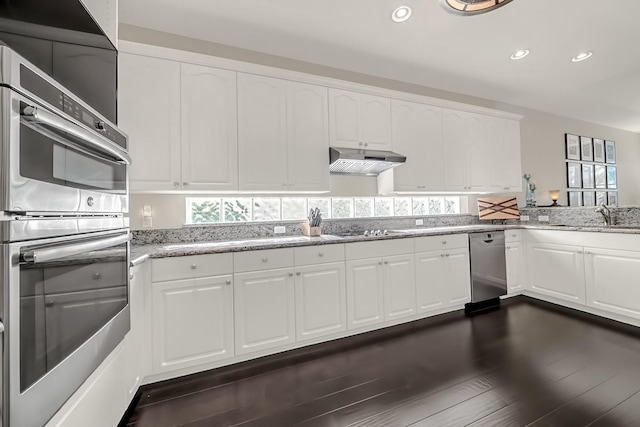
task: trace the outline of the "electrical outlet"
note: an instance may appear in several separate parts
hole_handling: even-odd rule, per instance
[[[286,226],[275,226],[274,229],[274,234],[282,234],[286,233]]]
[[[419,226],[424,225],[424,220],[422,219],[416,219],[415,224],[415,225]]]
[[[150,205],[143,205],[143,209],[142,214],[143,217],[151,217],[152,215],[152,206]]]
[[[527,215],[521,215],[520,217],[520,221],[525,222],[529,221],[530,219],[531,218]]]
[[[549,216],[547,215],[541,215],[539,216],[538,217],[538,221],[543,222],[549,222]]]
[[[143,216],[142,219],[142,227],[145,228],[151,228],[152,226],[152,217],[150,216]]]

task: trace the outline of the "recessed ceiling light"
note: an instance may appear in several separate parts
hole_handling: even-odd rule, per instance
[[[589,58],[592,56],[593,52],[589,51],[590,52],[583,52],[574,57],[571,61],[574,62],[579,62]]]
[[[510,58],[513,60],[517,60],[522,59],[527,56],[530,52],[528,49],[522,49],[524,50],[519,50],[513,53]]]
[[[412,13],[412,9],[410,7],[406,6],[400,6],[393,11],[392,16],[392,20],[399,23],[408,20]]]

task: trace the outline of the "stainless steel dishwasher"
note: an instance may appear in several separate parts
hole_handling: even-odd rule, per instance
[[[469,237],[471,281],[471,303],[465,304],[465,314],[471,315],[498,308],[500,304],[499,296],[507,294],[505,243],[504,231],[491,231],[493,232],[470,233]]]

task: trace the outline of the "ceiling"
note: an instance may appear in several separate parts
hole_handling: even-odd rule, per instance
[[[479,97],[633,131],[640,132],[640,50],[636,42],[640,39],[640,0],[516,0],[490,13],[460,17],[448,13],[435,0],[127,0],[120,2],[120,21],[128,24],[300,60]],[[407,22],[399,24],[391,20],[391,12],[401,4],[411,6],[414,12]],[[520,49],[531,49],[530,56],[513,62],[509,55]],[[592,58],[573,64],[571,58],[583,51],[593,51]]]

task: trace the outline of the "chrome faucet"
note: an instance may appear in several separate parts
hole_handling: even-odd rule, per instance
[[[603,203],[599,207],[595,209],[595,212],[597,212],[601,213],[604,218],[604,226],[608,226],[612,225],[611,219],[611,212],[609,208]]]

